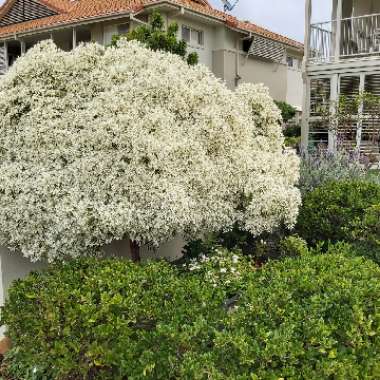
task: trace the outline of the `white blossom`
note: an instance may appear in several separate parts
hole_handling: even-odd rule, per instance
[[[33,260],[46,257],[50,260],[87,254],[110,242],[128,236],[137,242],[158,245],[178,234],[192,236],[230,226],[236,222],[256,235],[270,230],[282,223],[292,226],[295,222],[301,197],[295,185],[298,179],[298,160],[293,152],[284,151],[278,112],[265,87],[244,84],[235,92],[231,91],[204,66],[190,67],[175,55],[147,50],[138,43],[121,41],[117,48],[105,48],[95,44],[82,45],[70,52],[61,51],[51,42],[40,43],[19,59],[0,81],[0,244],[19,250]]]

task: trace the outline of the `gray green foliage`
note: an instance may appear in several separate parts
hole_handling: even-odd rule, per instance
[[[364,180],[366,177],[366,170],[364,165],[359,161],[355,155],[340,150],[333,154],[323,151],[318,151],[313,154],[303,155],[301,159],[300,172],[300,179],[299,186],[302,196],[304,196],[309,192],[326,183],[331,181],[348,180]]]

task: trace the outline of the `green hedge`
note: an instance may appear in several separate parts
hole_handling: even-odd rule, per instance
[[[211,257],[200,257],[179,270],[164,262],[136,265],[129,262],[113,260],[100,261],[89,259],[60,265],[41,274],[34,274],[14,285],[3,314],[3,322],[7,323],[14,347],[5,360],[5,367],[10,375],[21,380],[121,379],[221,379],[241,380],[252,379],[380,379],[380,268],[373,263],[360,258],[350,258],[341,254],[319,255],[304,254],[299,258],[268,264],[258,271],[251,268],[249,261],[237,255],[223,251]]]
[[[333,242],[342,241],[354,241],[353,232],[361,223],[367,210],[375,205],[380,204],[380,185],[368,182],[356,181],[340,181],[325,184],[306,194],[300,212],[297,225],[297,232],[310,244],[315,244],[321,241],[329,241]]]

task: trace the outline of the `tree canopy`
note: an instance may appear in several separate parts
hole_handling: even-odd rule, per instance
[[[177,39],[178,25],[175,21],[169,24],[167,30],[164,26],[164,22],[163,18],[159,12],[156,11],[152,13],[149,23],[146,25],[142,25],[129,31],[126,35],[117,35],[113,36],[112,43],[113,46],[117,46],[118,41],[123,37],[130,41],[136,40],[142,43],[147,47],[155,51],[160,50],[172,53],[180,56],[187,61],[188,64],[193,65],[197,64],[199,60],[198,54],[195,52],[187,53],[187,41]]]
[[[270,230],[282,223],[292,226],[295,222],[301,197],[295,186],[298,179],[298,160],[294,153],[283,150],[283,137],[278,123],[279,111],[263,86],[243,85],[235,92],[231,91],[203,65],[190,66],[178,56],[163,52],[153,52],[137,42],[120,40],[117,47],[105,48],[96,44],[82,45],[70,52],[61,51],[51,41],[40,43],[25,54],[0,81],[0,244],[19,250],[32,260],[46,257],[50,260],[87,254],[112,241],[128,237],[139,244],[148,243],[157,245],[177,234],[188,236],[228,227],[236,223],[255,234]]]

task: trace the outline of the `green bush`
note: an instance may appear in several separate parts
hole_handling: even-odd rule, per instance
[[[278,261],[253,275],[249,285],[226,331],[221,332],[218,338],[222,349],[219,357],[228,357],[234,365],[235,373],[251,374],[251,379],[376,379],[380,378],[380,298],[380,270],[377,265],[362,258],[349,258],[343,255],[331,254],[327,255],[307,255],[297,259],[287,259],[282,262]]]
[[[220,251],[191,262],[178,269],[167,263],[161,262],[138,265],[125,261],[84,259],[55,267],[40,274],[33,274],[13,286],[3,314],[3,321],[7,324],[14,347],[6,358],[4,367],[8,375],[20,380],[125,379],[211,379],[216,380],[277,379],[379,379],[380,372],[380,267],[362,258],[349,258],[342,254],[312,255],[271,263],[258,270],[252,270],[249,261],[236,254]]]
[[[373,205],[380,203],[380,185],[368,182],[352,181],[342,181],[340,182],[331,182],[324,185],[305,195],[298,219],[297,228],[299,235],[305,239],[308,243],[313,245],[321,241],[329,242],[348,241],[354,241],[352,234],[355,224],[362,220],[366,210]]]
[[[364,214],[357,218],[353,221],[352,240],[357,241],[367,242],[376,246],[380,246],[380,204],[376,204],[364,210]]]
[[[306,241],[300,238],[300,237],[296,235],[292,235],[287,237],[280,241],[279,246],[280,255],[283,257],[294,257],[301,256],[305,254],[309,253],[308,247]]]
[[[2,314],[2,322],[9,326],[9,333],[14,345],[7,362],[7,369],[11,375],[20,380],[83,379],[165,379],[192,378],[187,374],[194,365],[208,367],[208,352],[222,319],[227,315],[222,305],[227,297],[223,290],[209,285],[205,286],[198,275],[180,275],[176,268],[165,262],[161,262],[138,265],[128,261],[84,259],[60,265],[40,274],[34,273],[24,280],[15,283],[9,294],[9,300]]]
[[[281,112],[282,118],[284,123],[286,123],[292,119],[296,114],[297,110],[291,105],[283,101],[275,101],[275,103],[280,110]]]

